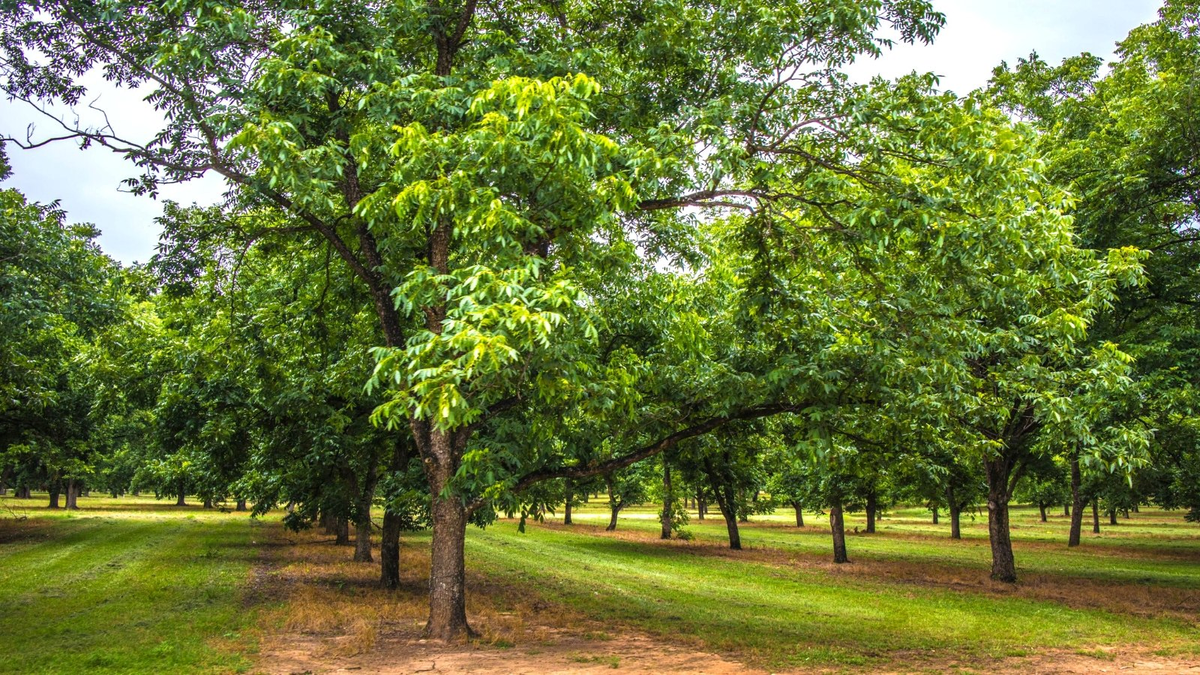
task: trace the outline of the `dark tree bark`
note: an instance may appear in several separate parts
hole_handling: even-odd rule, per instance
[[[380,549],[381,565],[381,586],[392,591],[400,586],[400,547],[401,517],[390,510],[385,510],[383,521]]]
[[[177,497],[176,506],[186,506],[185,495],[181,490]]]
[[[961,516],[962,506],[959,501],[955,496],[953,487],[948,485],[946,490],[947,496],[947,502],[951,520],[951,539],[961,540]]]
[[[985,460],[985,466],[989,490],[987,506],[988,514],[989,537],[993,559],[992,563],[991,578],[996,581],[1011,583],[1016,581],[1015,561],[1011,541],[1008,509],[1015,478],[1019,478],[1019,471],[1014,472],[1015,461],[1013,457],[1016,453],[1010,446],[996,456]]]
[[[1067,503],[1069,504],[1064,504],[1064,517],[1069,517],[1072,515],[1071,510],[1071,504]]]
[[[939,524],[939,508],[934,506],[931,510],[932,516],[932,524],[936,525]]]
[[[22,486],[17,489],[17,498],[22,499],[31,499],[31,494],[29,486]]]
[[[1040,503],[1038,504],[1040,515],[1040,522],[1047,522],[1047,505],[1044,503]]]
[[[443,641],[459,640],[474,635],[467,621],[465,610],[465,533],[468,515],[465,504],[459,496],[448,491],[449,484],[456,472],[467,438],[466,432],[449,433],[426,426],[421,433],[426,439],[427,446],[423,455],[434,460],[426,465],[432,498],[431,513],[433,524],[433,536],[431,545],[430,596],[430,615],[425,631],[426,637]]]
[[[349,519],[344,517],[338,517],[336,523],[336,536],[335,545],[344,546],[350,546],[349,525]]]
[[[572,525],[572,503],[574,496],[571,482],[568,478],[565,482],[566,488],[564,511],[564,525]]]
[[[1085,503],[1081,490],[1081,473],[1078,453],[1074,453],[1071,459],[1071,485],[1072,497],[1071,522],[1069,532],[1068,547],[1078,546],[1081,541],[1081,533],[1083,517],[1083,511]]]
[[[799,502],[791,502],[795,512],[796,522],[796,527],[804,527],[803,508]]]
[[[605,531],[615,531],[617,525],[619,512],[621,509],[621,505],[620,501],[614,493],[614,488],[613,483],[610,479],[607,484],[610,512],[610,520]]]
[[[713,491],[719,508],[726,522],[730,549],[735,550],[741,550],[740,534],[736,512],[735,491],[727,486],[723,489],[718,485],[713,485]]]
[[[1093,498],[1092,503],[1093,534],[1098,534],[1101,532],[1100,527],[1099,513],[1098,502],[1098,498]]]
[[[208,509],[213,509],[213,502],[211,497],[205,497],[203,501],[203,508]]]
[[[377,456],[373,455],[366,474],[360,483],[356,475],[354,479],[357,490],[358,503],[355,512],[355,523],[356,537],[355,552],[353,558],[354,562],[373,562],[370,538],[371,526],[371,508],[373,504],[378,477],[376,466]]]
[[[236,503],[236,511],[241,512],[247,511],[247,500],[243,498],[239,498]]]
[[[67,484],[66,499],[66,508],[69,510],[78,510],[77,500],[79,495],[79,487],[74,479],[69,479]]]
[[[49,492],[49,499],[48,508],[55,509],[60,507],[59,501],[61,489],[59,482],[55,482],[50,485]]]
[[[707,514],[707,503],[703,495],[701,494],[696,497],[697,520],[703,522]]]
[[[1118,523],[1116,510],[1110,510],[1109,514],[1110,518],[1110,525],[1117,525]]]
[[[369,515],[365,523],[356,523],[355,528],[356,541],[355,542],[355,552],[353,558],[353,562],[364,562],[368,563],[373,562],[372,550],[370,537],[371,525]]]
[[[840,501],[831,506],[829,515],[831,528],[835,563],[840,564],[849,562],[846,546],[844,524],[844,518],[842,506]]]
[[[867,495],[865,508],[866,510],[866,533],[876,533],[877,496],[875,490],[871,490]]]
[[[664,456],[663,463],[663,484],[664,490],[663,507],[660,518],[661,524],[660,539],[670,539],[672,532],[672,517],[673,495],[670,468]]]

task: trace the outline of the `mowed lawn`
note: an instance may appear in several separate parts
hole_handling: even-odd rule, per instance
[[[988,582],[989,551],[984,520],[964,519],[964,541],[949,541],[946,521],[935,527],[922,509],[900,509],[886,515],[875,535],[864,535],[861,516],[848,519],[851,565],[832,566],[828,528],[821,517],[809,514],[807,528],[796,529],[791,510],[754,518],[742,527],[744,552],[726,551],[724,522],[718,517],[687,525],[693,540],[660,542],[653,507],[628,510],[615,533],[603,532],[608,512],[594,504],[575,511],[575,526],[530,523],[522,535],[513,521],[501,521],[486,530],[469,529],[467,555],[473,593],[501,585],[509,597],[532,598],[593,620],[614,636],[626,631],[648,633],[768,668],[935,669],[957,666],[986,670],[992,659],[1051,653],[1105,655],[1115,649],[1173,656],[1200,654],[1200,526],[1183,522],[1182,514],[1145,510],[1096,536],[1085,530],[1083,547],[1066,549],[1066,520],[1059,511],[1044,525],[1033,508],[1013,509],[1017,562],[1022,578],[1015,588]],[[260,634],[274,629],[260,618],[254,570],[266,542],[282,540],[277,516],[254,522],[243,514],[174,506],[144,498],[83,498],[79,512],[47,511],[41,498],[0,500],[0,672],[252,672]],[[428,532],[403,535],[407,551],[427,552]]]
[[[80,512],[46,510],[44,494],[27,501],[0,497],[0,651],[0,673],[86,673],[237,672],[249,669],[253,658],[255,611],[245,605],[248,582],[257,553],[256,531],[245,514],[223,514],[194,507],[177,508],[151,499],[80,499]]]

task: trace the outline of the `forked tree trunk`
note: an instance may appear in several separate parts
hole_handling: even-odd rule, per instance
[[[795,512],[796,522],[796,527],[804,527],[803,508],[799,502],[791,502]]]
[[[335,545],[344,546],[350,545],[349,526],[349,519],[344,517],[338,517],[336,523],[336,536]]]
[[[1072,497],[1071,522],[1069,532],[1068,547],[1074,547],[1080,545],[1084,504],[1084,500],[1081,491],[1081,473],[1078,454],[1074,454],[1071,460],[1071,483]]]
[[[1098,534],[1101,532],[1100,525],[1098,503],[1098,498],[1092,500],[1093,533]]]
[[[736,504],[733,490],[727,487],[723,489],[717,485],[713,485],[713,492],[726,523],[730,550],[741,550],[740,534],[736,510]]]
[[[673,497],[670,468],[664,456],[663,463],[663,483],[664,489],[663,506],[660,518],[661,522],[661,539],[670,539],[672,532],[672,515]]]
[[[868,493],[865,506],[866,512],[866,533],[876,533],[876,527],[877,497],[874,489]]]
[[[833,545],[834,557],[834,562],[840,564],[849,562],[845,540],[844,517],[841,503],[837,502],[831,506],[829,514]]]

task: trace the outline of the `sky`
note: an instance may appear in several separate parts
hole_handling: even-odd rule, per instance
[[[1131,28],[1154,20],[1162,0],[934,0],[934,6],[946,16],[946,25],[932,46],[899,45],[881,58],[859,62],[848,71],[854,79],[865,80],[875,75],[894,77],[914,71],[938,74],[943,88],[964,94],[987,83],[993,68],[1006,59],[1010,64],[1033,51],[1052,64],[1085,50],[1110,59],[1116,44]],[[121,179],[137,176],[136,167],[101,147],[82,151],[67,141],[28,151],[9,147],[9,157],[15,174],[3,186],[19,188],[32,201],[49,202],[58,199],[72,221],[93,223],[102,231],[98,241],[105,252],[123,263],[148,260],[156,247],[159,231],[154,219],[161,214],[164,198],[184,203],[212,204],[220,199],[225,187],[220,177],[210,176],[182,185],[164,187],[158,201],[121,191]],[[95,105],[106,110],[116,132],[143,141],[157,126],[161,117],[141,99],[141,92],[111,88],[97,78],[91,98],[99,97]],[[27,106],[0,100],[0,133],[24,138],[29,125],[34,124],[32,139],[39,140],[54,134],[53,122]],[[77,111],[85,125],[94,124],[101,118],[85,107]]]

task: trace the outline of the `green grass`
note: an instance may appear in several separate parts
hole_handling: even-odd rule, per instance
[[[499,602],[539,600],[589,617],[585,639],[618,641],[624,630],[642,631],[767,667],[930,669],[986,666],[992,659],[1055,652],[1112,660],[1114,647],[1170,655],[1200,653],[1195,617],[1096,608],[1071,594],[1175,594],[1192,608],[1200,601],[1200,527],[1184,523],[1180,514],[1148,510],[1094,535],[1085,530],[1083,547],[1065,547],[1067,521],[1058,510],[1044,525],[1033,508],[1013,508],[1014,537],[1019,574],[1046,593],[1005,593],[986,582],[990,559],[985,521],[964,519],[964,540],[949,541],[946,522],[934,527],[925,511],[903,508],[887,515],[874,535],[864,535],[861,514],[848,519],[851,566],[832,567],[828,528],[818,516],[809,516],[809,528],[795,529],[791,511],[756,518],[741,530],[745,553],[724,554],[725,528],[719,517],[688,525],[694,541],[661,543],[653,507],[624,512],[616,537],[602,532],[608,514],[597,504],[575,510],[576,528],[530,525],[522,535],[511,520],[468,532],[467,556],[472,576],[507,588]],[[144,499],[85,498],[80,512],[47,511],[41,496],[33,500],[0,500],[0,672],[234,672],[252,669],[258,642],[258,611],[247,591],[261,542],[281,527],[273,515],[260,524],[244,516]],[[404,535],[408,551],[428,551],[428,532]],[[931,581],[918,583],[891,570],[929,571]],[[619,658],[605,655],[603,663],[619,669]],[[939,574],[958,580],[942,584]],[[503,648],[531,646],[504,642]]]
[[[767,667],[862,666],[959,659],[976,664],[987,658],[1025,655],[1048,649],[1090,650],[1115,645],[1172,646],[1176,651],[1194,649],[1196,624],[1177,618],[1149,618],[1070,606],[1057,602],[999,595],[978,590],[912,584],[833,573],[819,565],[779,564],[714,555],[712,547],[664,546],[650,539],[632,541],[603,535],[593,528],[560,529],[531,526],[523,536],[508,522],[483,531],[472,531],[468,544],[469,566],[541,594],[600,621],[632,626],[665,636],[698,636],[703,646],[739,653]],[[1159,514],[1145,516],[1143,525],[1115,528],[1122,536],[1086,540],[1085,548],[1070,550],[1038,533],[1035,514],[1016,509],[1017,556],[1021,570],[1121,584],[1136,583],[1200,589],[1200,530],[1176,529]],[[986,539],[979,538],[982,523],[969,526],[965,541],[953,542],[916,522],[917,512],[895,514],[883,521],[880,534],[848,537],[852,560],[948,565],[985,579],[990,561]],[[783,527],[793,515],[780,513],[743,528],[743,545],[784,551],[808,561],[831,555],[828,529]],[[620,529],[657,533],[659,526],[651,509],[631,511],[620,523]],[[698,543],[725,541],[724,523],[718,520],[689,526]],[[602,525],[608,515],[591,507],[575,514],[576,523]]]
[[[242,594],[257,552],[253,529],[245,514],[227,515],[195,508],[177,509],[146,499],[81,499],[81,512],[47,511],[40,495],[33,500],[3,499],[0,523],[0,672],[37,673],[239,672],[248,669],[254,646],[255,610],[245,607]],[[12,513],[29,517],[15,522]]]

